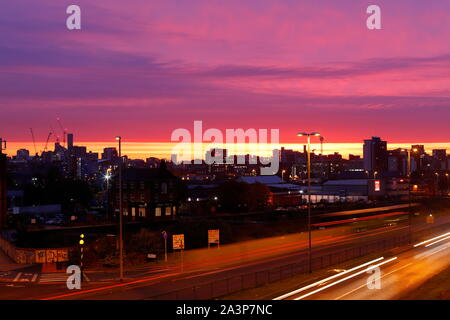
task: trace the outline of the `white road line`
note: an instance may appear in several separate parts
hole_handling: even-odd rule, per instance
[[[36,272],[33,276],[32,280],[31,281],[31,282],[35,282],[38,276],[38,275]]]
[[[19,272],[14,279],[13,282],[17,282],[22,274],[22,272]]]
[[[64,273],[45,273],[41,275],[39,283],[58,282],[66,282],[67,280],[68,275]]]
[[[367,284],[365,284],[344,294],[334,299],[334,300],[338,300],[360,289],[364,287],[367,287]],[[382,278],[391,274],[395,272],[405,268],[413,264],[411,263],[408,264],[400,268],[394,270],[388,273],[381,276],[381,278]]]

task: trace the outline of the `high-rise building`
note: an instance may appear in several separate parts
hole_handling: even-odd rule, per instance
[[[446,149],[433,149],[432,152],[433,157],[440,161],[445,161],[446,159]]]
[[[28,160],[30,156],[29,150],[23,149],[18,149],[16,153],[16,160]]]
[[[104,148],[101,157],[104,160],[113,160],[118,157],[118,153],[116,148],[114,147],[107,147],[109,148]]]
[[[1,148],[2,144],[2,140],[0,138],[0,228],[4,227],[6,226],[7,204],[6,178],[6,155],[2,153]]]
[[[68,148],[69,150],[73,148],[74,144],[74,137],[72,133],[68,133],[67,135],[68,143]]]
[[[364,160],[364,169],[375,176],[375,171],[379,174],[388,170],[388,160],[387,143],[386,141],[382,141],[380,137],[373,137],[369,140],[364,140],[363,154]]]

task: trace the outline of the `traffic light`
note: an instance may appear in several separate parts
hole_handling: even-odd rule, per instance
[[[80,238],[79,242],[80,248],[80,263],[81,277],[81,281],[83,281],[83,268],[84,250],[84,243],[85,245],[84,238],[84,234],[80,234]]]

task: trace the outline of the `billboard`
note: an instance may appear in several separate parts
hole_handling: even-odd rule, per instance
[[[214,243],[215,244],[219,244],[219,229],[214,229],[216,230],[208,230],[208,244]]]
[[[176,250],[183,250],[185,248],[184,241],[184,234],[176,234],[178,235],[173,235],[173,249]]]
[[[377,192],[381,190],[381,187],[380,180],[375,180],[374,183],[374,191]]]

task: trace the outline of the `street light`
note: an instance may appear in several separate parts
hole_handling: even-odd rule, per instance
[[[308,233],[309,241],[308,239],[309,245],[308,249],[309,265],[309,271],[311,274],[312,270],[312,244],[311,221],[311,165],[310,152],[311,154],[310,144],[311,136],[320,136],[320,133],[316,132],[308,133],[304,133],[302,132],[297,134],[297,136],[306,136],[307,138],[307,164],[308,186]]]
[[[123,212],[122,193],[122,166],[121,145],[121,136],[116,136],[116,141],[118,141],[119,155],[119,210],[119,254],[120,276],[120,281],[123,281],[124,276],[123,263],[123,227],[122,216]]]
[[[286,171],[287,170],[282,170],[282,181],[284,184],[284,174]]]
[[[406,151],[408,156],[407,176],[408,178],[408,201],[409,217],[408,221],[409,223],[408,227],[409,231],[409,242],[411,245],[412,241],[412,222],[411,201],[411,153],[413,152],[417,152],[418,150],[417,148],[413,148],[411,149],[403,149],[400,151]]]

